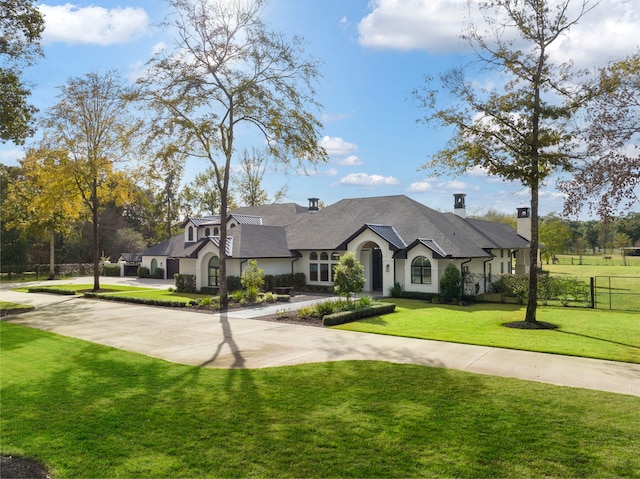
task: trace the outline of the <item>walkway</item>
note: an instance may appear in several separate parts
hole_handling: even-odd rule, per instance
[[[231,311],[227,314],[206,314],[185,310],[178,310],[41,294],[14,293],[2,287],[1,300],[35,305],[38,309],[32,312],[5,318],[7,322],[33,327],[182,364],[219,368],[259,368],[319,362],[349,360],[376,360],[454,369],[475,373],[523,379],[558,385],[585,388],[640,396],[640,365],[616,362],[478,346],[386,336],[249,319],[270,313],[264,309]],[[294,307],[294,303],[287,305],[280,304],[269,308]],[[295,303],[296,308],[306,303]]]

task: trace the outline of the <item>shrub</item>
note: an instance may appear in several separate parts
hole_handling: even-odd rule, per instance
[[[268,292],[264,294],[263,299],[265,302],[270,303],[274,303],[276,302],[276,298],[274,294],[270,292]]]
[[[398,298],[402,296],[401,295],[403,291],[402,285],[400,283],[396,282],[393,287],[390,288],[390,296],[394,298]]]
[[[372,304],[373,300],[370,296],[364,296],[359,299],[357,304],[357,308],[364,308],[368,307]]]
[[[255,285],[251,285],[246,288],[245,292],[245,296],[248,302],[255,303],[257,300],[260,292],[259,288]]]
[[[165,270],[162,268],[156,268],[155,272],[153,273],[152,277],[156,279],[164,279],[165,275]]]
[[[340,296],[344,295],[349,302],[351,294],[357,294],[363,290],[365,281],[364,274],[364,267],[356,258],[354,252],[349,252],[340,257],[339,263],[336,265],[334,275],[334,290]]]
[[[219,288],[215,286],[205,286],[200,289],[200,294],[217,295],[219,292]]]
[[[196,283],[194,275],[182,274],[176,274],[174,276],[176,291],[182,293],[196,293]]]
[[[333,313],[337,311],[336,306],[336,302],[329,300],[328,301],[324,301],[316,304],[315,307],[317,315],[322,317]]]
[[[256,294],[256,296],[265,283],[265,272],[258,265],[257,260],[250,259],[241,277],[241,281],[242,287],[248,291],[251,290],[250,295]]]
[[[121,269],[120,264],[104,264],[103,267],[103,274],[106,276],[115,277],[119,277],[121,274]]]
[[[244,297],[244,292],[240,289],[232,292],[231,295],[232,299],[237,303],[240,303]]]
[[[150,269],[144,266],[139,266],[137,269],[137,276],[140,278],[149,278],[150,276]]]
[[[342,311],[329,315],[323,317],[322,322],[324,326],[333,326],[350,322],[369,317],[392,313],[395,311],[396,304],[376,303],[366,308],[358,309],[348,311]]]
[[[295,273],[293,276],[293,287],[296,289],[303,289],[306,285],[306,277],[304,273],[300,272],[301,273]]]
[[[302,308],[298,310],[297,315],[300,319],[306,319],[317,316],[317,312],[316,307],[312,306],[308,306]]]
[[[242,290],[242,286],[241,279],[239,276],[227,276],[227,290],[230,291]]]
[[[440,295],[446,300],[459,300],[462,295],[462,277],[460,271],[454,263],[450,262],[445,269],[444,273],[440,281]]]

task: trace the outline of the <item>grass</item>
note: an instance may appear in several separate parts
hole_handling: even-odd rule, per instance
[[[44,290],[49,289],[53,291],[60,290],[73,292],[80,294],[86,291],[93,291],[93,284],[86,283],[88,284],[58,284],[47,286],[32,286],[26,285],[22,287],[13,288],[14,291],[23,292],[28,292],[29,289],[33,287]],[[105,293],[120,292],[147,291],[154,291],[154,289],[145,287],[122,285],[111,285],[102,283],[100,291]]]
[[[0,311],[7,312],[13,311],[18,312],[22,312],[30,310],[35,309],[35,307],[30,305],[16,303],[3,301],[0,301]]]
[[[419,300],[387,299],[397,305],[395,313],[362,320],[336,327],[340,329],[373,333],[507,348],[613,360],[627,362],[640,363],[640,315],[634,313],[570,308],[538,307],[537,319],[560,326],[555,330],[526,330],[503,327],[503,323],[524,320],[525,306],[501,304],[477,304],[470,306],[455,306],[427,303]]]
[[[640,256],[631,256],[627,257],[628,265],[623,265],[621,255],[612,255],[612,260],[602,260],[603,256],[582,256],[582,264],[579,264],[579,257],[576,255],[558,255],[559,264],[549,264],[543,263],[543,270],[548,271],[554,275],[567,275],[588,280],[588,278],[598,276],[631,276],[640,277]]]
[[[182,366],[38,330],[2,323],[1,438],[3,453],[20,454],[39,459],[50,467],[54,478],[101,477],[117,478],[222,477],[638,477],[640,472],[638,448],[640,398],[411,365],[363,361],[317,364],[254,370],[220,370]]]

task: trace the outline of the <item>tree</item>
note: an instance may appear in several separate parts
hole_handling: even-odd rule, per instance
[[[491,0],[482,4],[482,8],[488,11],[485,21],[488,27],[488,34],[473,24],[464,35],[475,51],[474,62],[443,74],[440,78],[442,86],[452,95],[452,105],[443,109],[438,106],[438,91],[432,87],[428,77],[426,86],[414,91],[415,98],[430,114],[422,121],[454,129],[449,144],[424,166],[438,171],[451,170],[460,173],[475,166],[481,166],[490,174],[521,182],[531,193],[531,223],[529,293],[525,321],[536,325],[538,232],[539,190],[544,181],[555,171],[570,169],[575,148],[571,120],[579,108],[584,95],[578,88],[580,78],[572,72],[570,64],[556,64],[549,59],[550,48],[593,7],[585,0],[578,3],[578,14],[568,19],[570,0],[557,3],[546,0]],[[503,83],[496,84],[496,78],[492,78],[493,89],[483,88],[480,82],[467,80],[465,73],[475,66],[484,68],[478,73],[492,72],[502,76]]]
[[[296,163],[327,161],[327,154],[318,142],[321,125],[309,108],[320,107],[315,99],[314,85],[319,75],[316,62],[305,57],[301,39],[295,37],[289,41],[284,35],[271,31],[263,19],[266,0],[250,0],[239,2],[219,0],[169,0],[172,11],[166,22],[167,29],[173,27],[177,35],[177,50],[170,54],[162,51],[150,60],[146,76],[139,81],[144,90],[142,97],[158,114],[157,123],[163,131],[180,139],[180,144],[190,146],[186,152],[191,156],[206,161],[213,167],[214,177],[220,197],[221,232],[219,244],[226,245],[229,180],[238,129],[243,125],[254,128],[266,141],[270,156],[284,165],[290,165],[295,157]],[[221,307],[226,309],[228,301],[226,279],[226,251],[223,245],[220,249],[220,287]]]
[[[552,215],[544,220],[543,224],[540,227],[540,241],[543,246],[543,251],[542,255],[548,265],[549,260],[553,256],[557,255],[567,249],[571,241],[571,233],[566,223],[556,216]]]
[[[265,283],[265,272],[258,265],[257,260],[251,259],[247,261],[247,265],[241,276],[241,283],[246,292],[246,297],[250,302],[254,302],[257,300],[259,292]]]
[[[442,296],[446,301],[453,300],[459,300],[462,295],[462,277],[461,273],[454,263],[450,262],[445,269],[442,277],[440,281],[440,292]]]
[[[264,152],[257,149],[253,148],[250,153],[245,150],[243,154],[240,167],[241,171],[234,179],[241,203],[247,206],[258,206],[271,203],[279,203],[286,194],[287,186],[279,189],[271,200],[267,192],[262,188],[261,184],[268,165],[268,160]]]
[[[603,218],[610,218],[620,208],[628,208],[640,200],[637,195],[637,188],[640,184],[640,52],[621,60],[610,63],[607,67],[600,70],[599,81],[596,91],[586,110],[588,125],[584,133],[589,158],[577,165],[572,179],[559,183],[560,189],[566,194],[565,209],[566,214],[576,214],[585,206]]]
[[[623,265],[627,265],[627,252],[624,248],[631,246],[632,242],[630,237],[625,233],[617,233],[614,239],[613,247],[619,249],[623,261]]]
[[[8,192],[9,186],[19,178],[21,174],[21,168],[16,166],[8,166],[0,163],[0,265],[24,265],[28,262],[27,244],[22,232],[17,228],[8,224],[11,218],[13,212],[13,208],[8,207],[9,203]]]
[[[341,256],[334,272],[334,290],[338,295],[346,297],[347,302],[350,301],[351,294],[356,294],[363,291],[365,282],[363,265],[357,260],[354,252],[348,252]]]
[[[36,108],[28,104],[29,88],[21,81],[22,67],[31,65],[42,53],[39,43],[41,34],[44,29],[44,19],[32,0],[3,0],[0,4],[0,132],[1,142],[11,141],[17,144],[23,144],[26,138],[33,134],[33,124]]]
[[[220,214],[221,208],[221,201],[213,167],[208,167],[205,171],[197,174],[192,182],[186,185],[183,189],[180,195],[184,216],[213,215]],[[227,192],[227,208],[230,210],[236,207],[234,195],[234,191],[230,186]],[[223,175],[224,168],[220,168]]]
[[[64,164],[66,152],[59,150],[51,150],[42,147],[29,149],[24,159],[21,160],[21,173],[14,182],[8,185],[8,199],[12,206],[10,214],[9,225],[21,231],[22,236],[29,235],[37,238],[45,234],[49,241],[49,278],[53,279],[55,275],[55,240],[56,234],[69,231],[73,223],[80,218],[81,204],[81,199],[72,180],[67,174]]]
[[[140,125],[129,113],[129,99],[133,90],[124,86],[116,72],[112,71],[102,76],[93,72],[83,77],[71,78],[66,85],[60,87],[59,101],[47,111],[45,137],[49,144],[65,151],[65,167],[68,175],[73,181],[91,217],[93,243],[92,248],[94,271],[94,290],[99,290],[99,269],[100,259],[99,234],[99,217],[104,204],[109,201],[120,203],[125,202],[132,188],[128,176],[115,169],[116,162],[124,160],[131,151],[134,139]]]
[[[513,214],[502,213],[492,208],[490,208],[481,214],[475,214],[471,216],[474,218],[494,222],[506,224],[515,229],[517,228],[517,220]]]

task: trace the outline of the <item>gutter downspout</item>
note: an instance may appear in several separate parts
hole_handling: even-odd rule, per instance
[[[460,270],[462,281],[461,288],[462,286],[462,293],[464,296],[464,288],[465,280],[464,269],[464,265],[470,263],[472,260],[472,258],[468,258],[465,262],[464,260],[460,265]]]
[[[496,257],[491,253],[489,251],[489,253],[491,257],[483,262],[484,289],[484,293],[488,293],[487,282],[486,264],[494,259]]]

